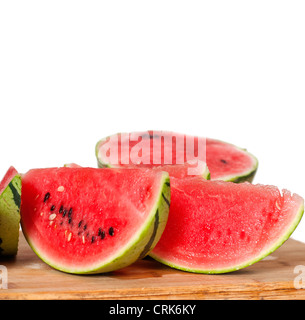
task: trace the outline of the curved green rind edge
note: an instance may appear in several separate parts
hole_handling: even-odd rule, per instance
[[[211,177],[210,172],[208,169],[209,168],[207,168],[203,175],[203,176],[206,180],[210,180]]]
[[[240,183],[247,182],[252,183],[257,171],[259,162],[258,161],[258,160],[254,155],[250,153],[246,150],[235,146],[236,148],[241,150],[247,154],[248,156],[252,158],[254,162],[252,167],[247,171],[239,175],[235,176],[225,176],[218,179],[215,180],[221,180],[229,182]]]
[[[211,176],[210,172],[207,165],[205,165],[205,170],[202,172],[201,177],[207,180],[210,180]]]
[[[210,270],[195,269],[189,268],[184,266],[171,263],[165,260],[160,258],[155,254],[151,253],[150,256],[157,261],[170,267],[184,271],[196,273],[215,274],[220,274],[227,273],[239,270],[249,266],[261,260],[272,253],[280,247],[287,241],[298,225],[301,220],[304,213],[304,201],[299,208],[295,217],[295,218],[288,229],[281,238],[280,237],[276,243],[267,249],[258,256],[251,260],[249,260],[241,264],[226,268],[222,269]]]
[[[98,155],[99,151],[99,145],[103,142],[104,142],[109,138],[112,136],[115,136],[121,133],[116,133],[116,134],[109,136],[106,137],[101,139],[96,143],[95,148],[95,154],[97,161],[98,167],[101,168],[110,167],[108,168],[112,167],[107,163],[105,163],[100,160]]]
[[[238,147],[238,146],[231,144],[227,142],[221,141],[223,143],[228,144],[245,153],[252,159],[253,159],[253,166],[247,171],[239,175],[235,176],[229,175],[231,176],[224,176],[220,178],[214,180],[219,180],[237,183],[241,183],[246,182],[252,183],[257,171],[259,163],[257,158],[254,155],[247,151],[247,149]],[[106,141],[107,139],[122,133],[117,133],[112,135],[101,139],[96,143],[95,148],[95,154],[97,161],[98,167],[103,168],[108,167],[112,167],[109,163],[105,163],[100,159],[98,154],[99,152],[99,147],[101,143]],[[211,179],[210,173],[208,169],[208,167],[206,167],[208,172],[204,172],[202,176],[204,178],[207,180]]]
[[[1,240],[0,247],[0,256],[9,256],[16,255],[18,250],[19,235],[20,215],[21,188],[21,175],[15,175],[0,196],[0,236]]]
[[[170,203],[170,182],[168,173],[163,172],[157,199],[146,220],[143,226],[125,246],[107,261],[101,265],[97,265],[91,268],[82,270],[76,269],[75,270],[61,267],[49,260],[40,253],[31,242],[30,238],[25,231],[23,232],[27,241],[35,253],[47,264],[56,269],[67,273],[80,274],[93,274],[111,272],[128,266],[136,261],[145,257],[155,246],[161,237],[167,223],[169,211],[169,206],[164,199],[164,195]]]
[[[98,154],[99,150],[98,146],[99,148],[100,143],[104,142],[106,139],[110,137],[110,136],[107,137],[102,139],[97,142],[95,149],[95,153],[97,161],[97,164],[99,168],[113,168],[117,167],[114,165],[108,164],[110,163],[105,163],[100,160]],[[209,180],[210,180],[211,177],[210,172],[207,165],[206,164],[205,169],[201,175],[204,179]],[[69,164],[68,164],[64,166],[69,166]],[[119,167],[121,166],[116,166]]]

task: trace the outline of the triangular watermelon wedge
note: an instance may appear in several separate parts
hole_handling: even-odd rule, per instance
[[[201,273],[222,273],[234,271],[248,266],[260,260],[281,246],[290,236],[300,221],[304,211],[304,200],[298,195],[285,190],[281,192],[275,186],[254,185],[247,183],[238,184],[229,182],[217,181],[209,181],[199,178],[177,179],[171,178],[172,197],[169,218],[164,232],[159,242],[149,256],[167,265],[182,270]]]
[[[110,272],[124,267],[146,256],[152,249],[160,238],[165,226],[168,216],[170,200],[170,186],[168,172],[154,172],[148,169],[113,169],[81,168],[75,165],[70,167],[38,169],[33,169],[22,176],[21,217],[22,230],[29,244],[39,257],[51,266],[62,271],[80,274]]]

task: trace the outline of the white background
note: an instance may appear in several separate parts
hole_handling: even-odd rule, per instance
[[[246,148],[258,157],[260,164],[255,182],[276,185],[305,196],[304,141],[305,71],[305,1],[178,1],[131,1],[13,1],[0,1],[0,142],[0,177],[13,164],[21,173],[35,167],[60,166],[68,162],[76,162],[82,165],[96,166],[94,148],[97,141],[103,137],[117,132],[154,129],[169,130],[221,139]],[[292,236],[305,242],[305,218]]]

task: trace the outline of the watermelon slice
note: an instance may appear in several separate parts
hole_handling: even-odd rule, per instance
[[[15,255],[17,254],[19,237],[20,209],[21,178],[15,168],[11,166],[6,173],[3,179],[0,184],[0,256]]]
[[[126,166],[130,167],[134,166],[149,167],[180,164],[185,166],[185,173],[190,173],[189,167],[192,167],[192,161],[199,163],[206,162],[210,175],[211,180],[220,180],[236,182],[240,182],[247,181],[252,182],[258,166],[258,161],[254,156],[245,150],[225,142],[213,139],[194,136],[190,136],[177,133],[162,131],[148,131],[144,132],[120,133],[104,138],[98,142],[95,149],[99,167],[119,167]],[[202,173],[207,178],[206,171],[198,169],[189,175],[194,175]],[[174,167],[170,175],[175,177]]]
[[[304,201],[301,197],[286,190],[280,192],[277,188],[272,186],[254,185],[247,183],[238,184],[220,181],[209,181],[197,177],[186,179],[179,179],[171,178],[171,193],[172,197],[169,218],[164,232],[160,240],[149,256],[167,265],[182,270],[201,273],[224,273],[240,269],[255,263],[275,250],[285,242],[297,226],[304,212]]]
[[[147,255],[160,238],[165,226],[168,216],[170,199],[170,188],[168,172],[155,172],[145,169],[107,169],[71,167],[61,168],[33,169],[22,176],[21,217],[22,230],[29,244],[39,257],[51,266],[59,270],[71,273],[96,273],[107,272],[122,268]]]
[[[154,166],[150,168],[152,170],[156,172],[161,171],[163,171],[168,172],[170,177],[173,177],[181,179],[186,178],[190,176],[188,170],[188,169],[192,168],[193,172],[192,177],[198,175],[207,180],[211,179],[210,178],[210,173],[208,168],[205,162],[197,163],[196,161],[196,164],[176,165],[172,165]],[[75,163],[66,163],[68,164],[64,164],[64,167],[76,168],[81,166]]]
[[[207,138],[207,148],[206,161],[208,165],[209,169],[211,173],[211,180],[218,180],[229,181],[237,183],[244,182],[252,182],[255,176],[258,166],[258,162],[257,158],[246,150],[229,143],[215,139]]]

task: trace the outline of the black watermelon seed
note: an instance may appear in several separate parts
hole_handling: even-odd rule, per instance
[[[72,220],[71,216],[68,220],[69,225],[72,221]]]
[[[45,202],[49,199],[50,195],[50,194],[51,193],[47,192],[44,198],[44,202]]]
[[[78,236],[80,236],[81,232],[80,230],[78,233]]]
[[[101,239],[104,239],[105,237],[105,231],[102,231],[100,227],[98,231],[98,237],[99,235]]]
[[[72,211],[73,211],[71,207],[68,214],[69,219],[70,217],[71,219]]]
[[[92,235],[91,242],[92,243],[95,241],[95,237],[93,236]]]
[[[113,227],[110,227],[109,230],[109,234],[110,236],[114,236],[114,231]]]
[[[59,213],[62,213],[63,211],[63,206],[62,204],[59,210]]]
[[[105,238],[105,231],[102,231],[100,227],[99,229],[98,236],[100,236],[102,240],[103,239]]]
[[[64,209],[63,213],[63,217],[65,217],[65,215],[66,215],[68,211],[65,209]]]
[[[87,229],[87,225],[88,224],[84,225],[83,230],[86,230]]]
[[[81,227],[83,220],[81,220],[78,225],[79,229]]]
[[[52,205],[50,209],[52,211],[54,211],[56,207],[54,206],[56,205]]]
[[[225,164],[227,164],[227,161],[223,159],[220,160],[220,161]]]

